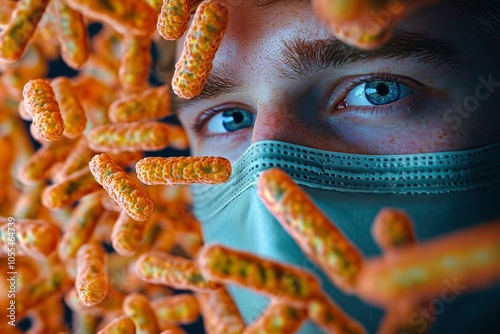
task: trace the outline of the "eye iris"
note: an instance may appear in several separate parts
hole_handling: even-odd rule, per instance
[[[253,126],[253,114],[242,109],[231,109],[223,112],[222,117],[222,124],[225,129],[230,132],[236,131],[243,128]]]
[[[399,99],[401,92],[401,88],[399,83],[392,81],[383,81],[379,80],[366,83],[365,92],[366,97],[369,102],[375,105],[379,105],[388,104],[393,102]]]

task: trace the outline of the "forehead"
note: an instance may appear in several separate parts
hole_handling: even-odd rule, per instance
[[[274,60],[283,46],[284,41],[299,37],[306,39],[321,39],[334,37],[330,31],[320,22],[316,18],[312,10],[310,1],[280,1],[268,6],[258,6],[252,1],[243,1],[240,5],[230,9],[230,20],[228,28],[216,57],[214,64],[223,62],[227,65],[233,66],[235,71],[241,70],[243,65],[253,67],[254,71],[261,67],[269,66],[270,60]]]
[[[216,56],[215,63],[222,61],[226,62],[234,62],[241,65],[248,63],[251,55],[246,53],[249,49],[254,56],[258,53],[260,58],[266,59],[271,55],[282,45],[282,41],[296,36],[299,31],[306,38],[323,38],[329,36],[333,36],[323,24],[317,21],[311,7],[310,1],[291,0],[285,1],[277,1],[270,5],[257,5],[255,1],[245,0],[226,1],[230,16],[229,25]],[[183,48],[177,46],[176,56],[178,59]],[[178,46],[182,46],[186,36],[178,41]]]
[[[222,66],[229,72],[242,75],[245,80],[253,80],[252,75],[264,71],[270,70],[281,61],[280,56],[286,42],[296,39],[311,40],[323,40],[335,38],[327,26],[316,18],[312,10],[310,1],[278,1],[268,6],[258,6],[252,1],[235,1],[240,3],[233,6],[229,6],[230,18],[229,26],[215,59],[214,66]],[[432,37],[440,39],[455,39],[464,25],[458,17],[456,8],[446,1],[440,5],[422,9],[407,19],[397,27],[405,31],[425,33]],[[375,12],[374,20],[378,17]]]

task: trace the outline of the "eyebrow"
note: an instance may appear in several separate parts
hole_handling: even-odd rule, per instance
[[[395,31],[390,41],[380,48],[373,50],[360,50],[346,44],[337,39],[327,40],[311,40],[297,39],[290,42],[285,42],[281,62],[274,61],[274,66],[280,76],[289,78],[304,77],[326,68],[333,67],[339,67],[349,64],[374,60],[387,59],[400,60],[408,58],[415,58],[417,62],[440,66],[445,64],[459,68],[463,67],[465,63],[465,57],[455,44],[448,40],[428,37],[426,33],[420,33],[401,31]]]
[[[337,39],[315,40],[296,39],[289,42],[284,42],[284,47],[279,57],[270,61],[274,72],[280,77],[296,79],[306,77],[323,69],[339,67],[359,62],[364,62],[373,60],[388,59],[400,60],[408,58],[415,58],[417,62],[440,66],[445,64],[459,68],[465,66],[465,56],[451,40],[432,38],[425,33],[400,31],[396,30],[389,42],[380,48],[373,50],[361,50],[350,46]],[[243,91],[244,83],[236,79],[229,69],[223,65],[214,66],[200,95],[188,100],[181,99],[174,97],[174,110],[178,113],[201,100],[213,99],[223,94],[233,93]]]
[[[188,100],[179,98],[172,91],[171,100],[173,103],[173,109],[175,113],[177,113],[202,100],[213,99],[220,95],[242,91],[244,85],[241,81],[237,80],[226,66],[214,65],[204,86],[200,94]]]

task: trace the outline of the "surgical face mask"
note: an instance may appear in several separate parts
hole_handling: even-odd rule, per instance
[[[194,213],[201,222],[206,243],[218,243],[237,249],[254,253],[260,256],[302,267],[313,272],[321,279],[323,288],[348,314],[362,323],[369,333],[375,333],[384,311],[366,303],[354,296],[341,293],[302,252],[293,240],[263,205],[257,195],[256,181],[260,172],[272,167],[279,167],[288,173],[310,195],[313,200],[360,250],[365,257],[377,256],[381,254],[370,233],[372,221],[378,212],[386,206],[405,210],[413,220],[417,237],[420,241],[500,217],[500,144],[465,151],[402,155],[367,155],[347,154],[318,150],[276,141],[261,141],[252,145],[233,165],[233,174],[228,183],[214,186],[197,185],[192,187],[194,199]],[[253,322],[267,306],[268,299],[243,288],[230,286],[229,291],[234,298],[246,323]],[[443,312],[433,326],[432,333],[460,333],[479,332],[475,321],[470,331],[464,330],[463,323],[453,332],[453,323],[457,323],[457,313],[465,309],[458,300],[451,305],[447,305],[447,312]],[[483,309],[488,300],[483,296],[463,298],[470,305],[478,301]],[[300,333],[322,333],[308,321],[302,327]],[[492,303],[500,301],[500,289],[496,288],[496,294],[488,294]],[[454,306],[458,311],[450,313]]]

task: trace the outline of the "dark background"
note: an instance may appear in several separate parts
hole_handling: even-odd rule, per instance
[[[75,77],[78,73],[78,72],[69,67],[60,58],[49,63],[49,72],[46,78],[54,78],[58,76]],[[152,43],[151,52],[153,59],[152,65],[150,71],[149,82],[151,86],[159,86],[165,84],[161,79],[161,76],[154,71],[155,65],[158,59],[158,51],[155,45]],[[180,151],[167,148],[165,150],[153,152],[145,152],[145,156],[160,156],[164,157],[173,156],[182,156],[189,155],[189,151]],[[188,333],[193,334],[205,334],[202,319],[200,316],[197,321],[189,325],[180,326]],[[70,330],[74,328],[72,312],[69,308],[65,306],[65,316],[67,329]],[[89,32],[91,37],[95,35],[101,30],[102,26],[96,22],[88,26]],[[25,332],[30,328],[31,323],[28,317],[18,324],[20,329]],[[164,118],[162,121],[174,124],[180,124],[175,115]],[[33,140],[32,141],[35,148],[36,149],[40,148],[40,144]],[[174,294],[183,293],[190,293],[190,291],[175,291]],[[25,122],[28,133],[30,122]],[[112,247],[107,247],[108,251],[112,251]]]

